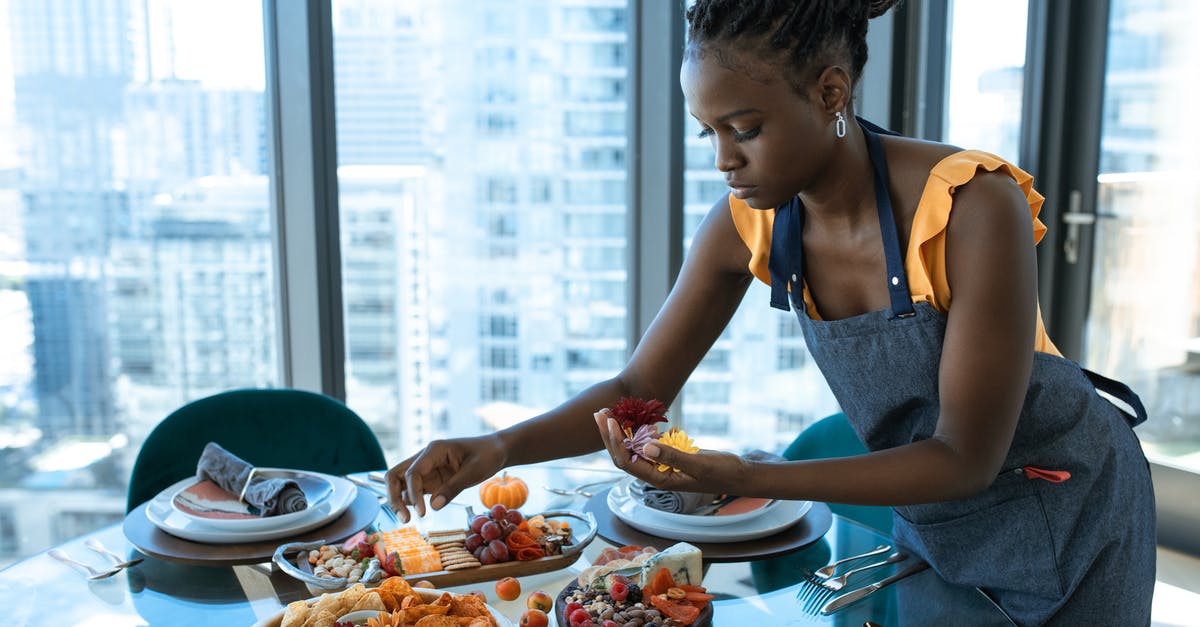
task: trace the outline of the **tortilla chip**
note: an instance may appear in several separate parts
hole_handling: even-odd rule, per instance
[[[419,602],[422,598],[403,577],[393,576],[386,579],[380,584],[379,588],[391,591],[397,598],[399,603],[404,597],[412,596],[416,596]]]
[[[348,613],[353,606],[366,594],[366,588],[362,583],[357,583],[339,594],[339,600],[342,607],[347,608],[343,614]]]
[[[403,598],[397,598],[390,589],[381,587],[374,590],[375,594],[379,596],[385,607],[386,611],[392,612],[398,609]]]
[[[342,608],[342,602],[339,593],[324,593],[311,608],[309,622],[305,625],[312,627],[311,622],[319,615],[323,612],[328,612],[332,614],[336,617],[341,615],[345,612],[339,612]]]
[[[382,599],[379,593],[374,591],[364,593],[349,611],[350,612],[365,610],[387,611],[387,608]]]
[[[459,627],[459,622],[457,618],[444,615],[429,615],[420,619],[415,623],[414,627]]]
[[[417,605],[399,611],[398,613],[402,616],[401,624],[407,624],[414,623],[425,617],[433,615],[447,615],[449,611],[449,606],[427,605]]]
[[[454,595],[450,602],[450,613],[456,616],[472,618],[479,617],[489,617],[490,613],[486,606],[485,601],[474,595],[466,594],[468,595]]]
[[[327,610],[322,610],[318,613],[314,609],[304,627],[333,627],[339,615]]]
[[[303,627],[310,612],[310,608],[305,601],[297,601],[288,604],[285,609],[283,617],[281,621],[280,627]]]

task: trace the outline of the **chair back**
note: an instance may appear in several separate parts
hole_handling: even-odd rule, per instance
[[[239,389],[224,392],[191,402],[174,411],[155,427],[141,446],[132,469],[127,492],[127,513],[179,480],[195,474],[198,460],[205,445],[212,440],[254,466],[301,469],[335,475],[386,468],[386,461],[378,439],[362,418],[338,400],[317,393],[292,389]]]
[[[861,455],[868,452],[854,431],[844,413],[837,413],[823,418],[804,429],[781,455],[789,461]],[[892,508],[883,506],[850,505],[831,503],[829,508],[836,514],[889,534],[892,529]]]

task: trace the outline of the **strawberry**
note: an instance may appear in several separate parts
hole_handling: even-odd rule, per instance
[[[341,547],[341,552],[346,554],[350,553],[362,543],[367,540],[367,535],[365,531],[359,531],[344,541]]]

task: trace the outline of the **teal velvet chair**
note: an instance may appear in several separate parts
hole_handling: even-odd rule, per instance
[[[810,459],[853,456],[867,452],[844,414],[838,413],[819,420],[802,431],[781,455],[791,461]],[[751,564],[752,579],[758,592],[765,593],[792,585],[802,580],[805,571],[813,571],[830,562],[833,557],[828,542],[823,538],[812,545],[798,552],[776,558],[757,561]],[[890,507],[850,505],[831,503],[829,509],[840,516],[890,535],[892,527],[892,512]],[[835,520],[835,524],[850,524]],[[863,547],[863,552],[874,547]]]
[[[338,400],[316,393],[292,389],[238,389],[217,394],[191,402],[174,411],[155,427],[140,448],[130,475],[127,496],[127,513],[179,480],[195,474],[196,464],[205,445],[211,440],[255,466],[293,468],[337,475],[387,468],[380,443],[368,425],[354,412]]]
[[[824,417],[803,430],[781,455],[788,460],[802,460],[860,455],[868,452],[857,436],[843,412]],[[855,521],[890,535],[892,528],[892,511],[890,507],[876,506],[848,505],[832,503],[828,505],[835,514]]]

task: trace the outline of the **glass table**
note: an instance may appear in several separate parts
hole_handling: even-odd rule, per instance
[[[313,596],[303,584],[268,564],[229,566],[190,566],[148,557],[141,563],[107,579],[89,582],[81,570],[55,560],[44,552],[0,570],[0,591],[11,625],[64,624],[86,626],[170,625],[175,626],[249,625],[278,613],[287,603]],[[913,575],[827,617],[806,601],[811,595],[802,568],[813,569],[839,558],[862,553],[892,541],[886,535],[836,515],[828,532],[814,544],[782,557],[746,562],[713,563],[706,566],[704,584],[714,596],[715,625],[865,625],[868,621],[880,625],[1012,625],[1005,615],[979,590],[946,584],[931,568]],[[551,463],[508,470],[530,484],[530,500],[521,510],[528,512],[562,508],[582,509],[586,497],[554,494],[543,487],[571,489],[584,484],[623,476],[608,469]],[[540,588],[554,597],[610,543],[598,537],[568,569],[520,578],[523,595],[511,602],[498,601],[492,581],[449,589],[454,592],[483,591],[492,605],[517,625],[527,594]],[[88,539],[98,540],[114,552],[135,557],[141,555],[125,538],[120,525],[113,525],[55,547],[72,557],[100,568],[109,564],[106,558],[84,545]],[[478,504],[477,493],[468,490],[455,503],[416,524],[425,530],[463,524],[467,503]],[[846,591],[882,579],[893,566],[855,576]],[[382,510],[375,525],[386,530],[396,526]]]

